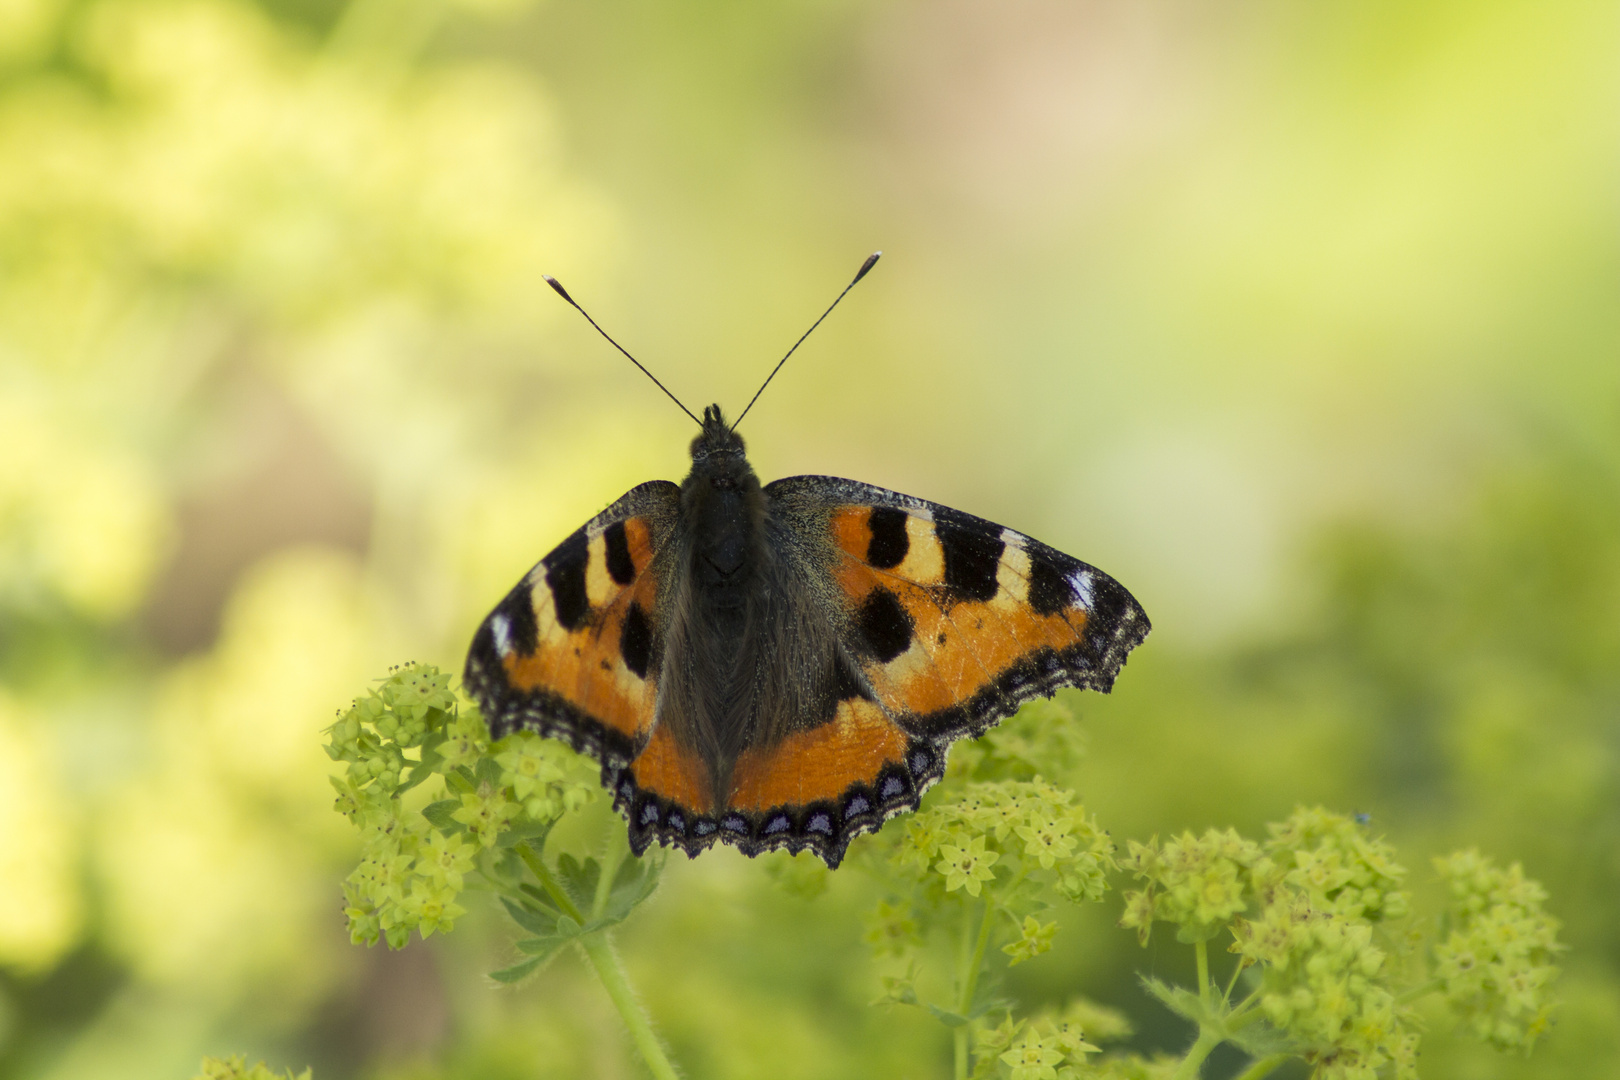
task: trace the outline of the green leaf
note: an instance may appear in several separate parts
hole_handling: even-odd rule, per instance
[[[533,842],[537,849],[543,846],[541,842],[548,836],[557,821],[540,823],[521,815],[497,838],[497,847],[508,848],[525,841]]]
[[[515,943],[517,948],[523,953],[543,959],[549,958],[579,935],[573,934],[521,939]]]
[[[609,926],[622,921],[656,890],[665,861],[659,854],[630,858],[621,863],[605,906],[594,925]]]
[[[962,1026],[972,1022],[969,1017],[942,1008],[931,1003],[925,1005],[928,1012],[947,1026],[953,1028]]]
[[[420,811],[430,823],[445,834],[453,834],[465,831],[465,826],[451,816],[452,812],[461,808],[460,799],[446,799],[429,804]]]
[[[538,968],[546,958],[537,956],[525,960],[517,964],[490,973],[490,977],[496,981],[509,984],[518,982]]]
[[[1143,977],[1142,981],[1146,990],[1174,1013],[1195,1023],[1219,1025],[1220,1018],[1207,1007],[1197,994],[1183,987],[1170,985],[1152,977]]]
[[[583,907],[588,907],[594,899],[595,892],[601,869],[600,865],[595,858],[586,858],[582,864],[569,854],[565,853],[558,856],[557,869],[558,877],[575,901]]]
[[[447,789],[457,794],[473,794],[476,790],[476,785],[469,770],[462,765],[443,773]]]
[[[501,901],[511,917],[520,927],[535,935],[544,936],[555,934],[560,913],[550,908],[538,908],[516,903],[502,896]]]
[[[1256,1059],[1283,1053],[1300,1053],[1306,1048],[1304,1043],[1262,1021],[1231,1031],[1222,1032],[1229,1041]]]

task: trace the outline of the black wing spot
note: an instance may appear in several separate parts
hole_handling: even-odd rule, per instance
[[[1074,603],[1076,596],[1072,583],[1061,571],[1050,563],[1040,558],[1032,558],[1028,596],[1029,602],[1038,615],[1049,616],[1066,609]]]
[[[945,633],[941,632],[937,637],[937,644],[942,646],[946,644],[947,636]]]
[[[629,585],[636,577],[636,568],[628,548],[625,523],[617,522],[607,527],[604,533],[606,565],[612,580],[619,585]]]
[[[588,544],[583,531],[578,531],[567,539],[545,560],[547,584],[551,591],[558,623],[566,630],[573,631],[584,625],[590,609],[586,586],[586,575],[588,556]]]
[[[899,565],[905,558],[909,549],[909,539],[906,526],[909,515],[905,511],[891,507],[874,507],[870,513],[869,526],[871,534],[866,557],[867,564],[880,569],[889,569]]]
[[[936,514],[935,530],[943,555],[945,584],[959,600],[986,601],[994,598],[999,588],[998,571],[1005,544],[999,537],[985,536],[981,529],[942,511]]]
[[[915,623],[893,592],[881,587],[873,588],[856,615],[858,628],[878,660],[886,664],[908,650]]]
[[[620,648],[626,666],[639,678],[645,679],[650,665],[652,638],[650,625],[639,604],[633,602],[626,613],[621,627]]]
[[[509,639],[514,650],[520,655],[532,655],[538,647],[538,629],[534,611],[532,592],[525,579],[504,598],[493,614],[505,617],[508,624]]]

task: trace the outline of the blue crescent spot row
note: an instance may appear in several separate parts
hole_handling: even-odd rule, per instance
[[[888,762],[873,781],[853,783],[836,801],[819,801],[803,806],[783,806],[758,814],[729,808],[717,816],[697,814],[685,807],[638,787],[628,768],[603,766],[602,783],[615,793],[615,807],[629,819],[631,847],[639,856],[655,841],[677,847],[694,857],[717,841],[733,844],[750,856],[776,847],[796,851],[813,849],[835,868],[851,839],[862,832],[874,831],[893,814],[916,808],[922,792],[943,775],[944,751],[918,739],[909,745],[905,762]]]

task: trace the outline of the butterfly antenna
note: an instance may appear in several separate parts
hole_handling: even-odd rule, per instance
[[[870,255],[864,262],[854,277],[827,309],[795,343],[778,363],[731,427],[733,432],[770,382],[792,354],[832,311],[849,291],[872,269],[882,255],[880,250]]]
[[[596,330],[650,379],[688,416],[702,427],[702,422],[666,387],[647,369],[600,327],[582,307],[574,300],[557,280],[549,275],[543,275],[544,279],[561,297],[578,311]]]

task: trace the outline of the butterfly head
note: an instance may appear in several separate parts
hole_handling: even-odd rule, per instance
[[[721,490],[757,489],[759,485],[746,458],[744,440],[733,431],[723,416],[718,405],[711,405],[704,410],[701,433],[691,443],[692,469],[689,481],[704,480],[709,488]]]

